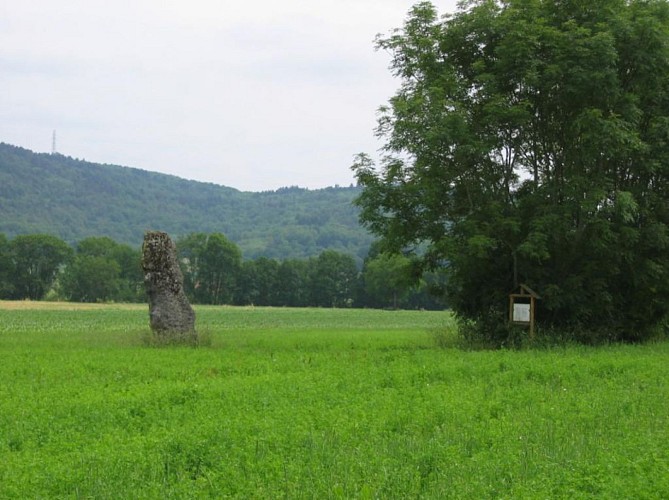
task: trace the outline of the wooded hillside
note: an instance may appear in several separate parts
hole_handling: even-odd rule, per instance
[[[297,258],[315,256],[325,249],[340,250],[361,259],[367,254],[372,238],[358,223],[358,210],[350,203],[359,192],[357,187],[336,187],[314,190],[291,187],[269,192],[242,192],[235,189],[127,167],[92,163],[59,155],[40,154],[0,142],[0,232],[12,237],[18,234],[41,233],[53,234],[71,243],[92,236],[108,236],[119,242],[137,246],[141,243],[144,231],[148,229],[159,229],[178,237],[193,232],[221,232],[240,247],[245,257]]]

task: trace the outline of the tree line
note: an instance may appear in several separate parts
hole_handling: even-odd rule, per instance
[[[280,260],[264,257],[245,260],[239,247],[222,233],[192,233],[176,239],[177,252],[184,278],[184,289],[191,303],[296,307],[357,307],[441,309],[443,305],[434,294],[444,287],[439,274],[418,275],[413,260],[400,254],[391,255],[381,252],[378,245],[373,245],[360,268],[354,256],[335,250],[324,250],[316,257]],[[145,298],[141,265],[141,250],[107,237],[88,237],[71,246],[56,236],[44,234],[17,235],[12,240],[0,232],[0,300],[58,300],[78,302],[144,302]]]

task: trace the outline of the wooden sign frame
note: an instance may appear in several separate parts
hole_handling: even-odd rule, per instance
[[[539,295],[526,285],[520,284],[516,292],[509,295],[509,322],[515,324],[529,326],[529,331],[530,339],[534,339],[535,329],[536,301],[541,298]]]

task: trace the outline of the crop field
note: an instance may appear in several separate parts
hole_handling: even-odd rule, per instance
[[[145,305],[90,305],[0,302],[0,498],[661,498],[669,498],[669,342],[636,346],[572,347],[511,351],[472,351],[458,348],[452,318],[444,312],[197,307],[198,327],[207,341],[199,348],[147,346],[148,312]],[[454,341],[443,348],[443,335],[451,335]]]

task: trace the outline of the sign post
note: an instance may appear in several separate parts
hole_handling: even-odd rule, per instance
[[[524,325],[529,327],[529,335],[531,340],[534,340],[535,324],[536,300],[541,298],[537,293],[524,284],[520,284],[518,292],[509,294],[509,321],[514,324]]]

